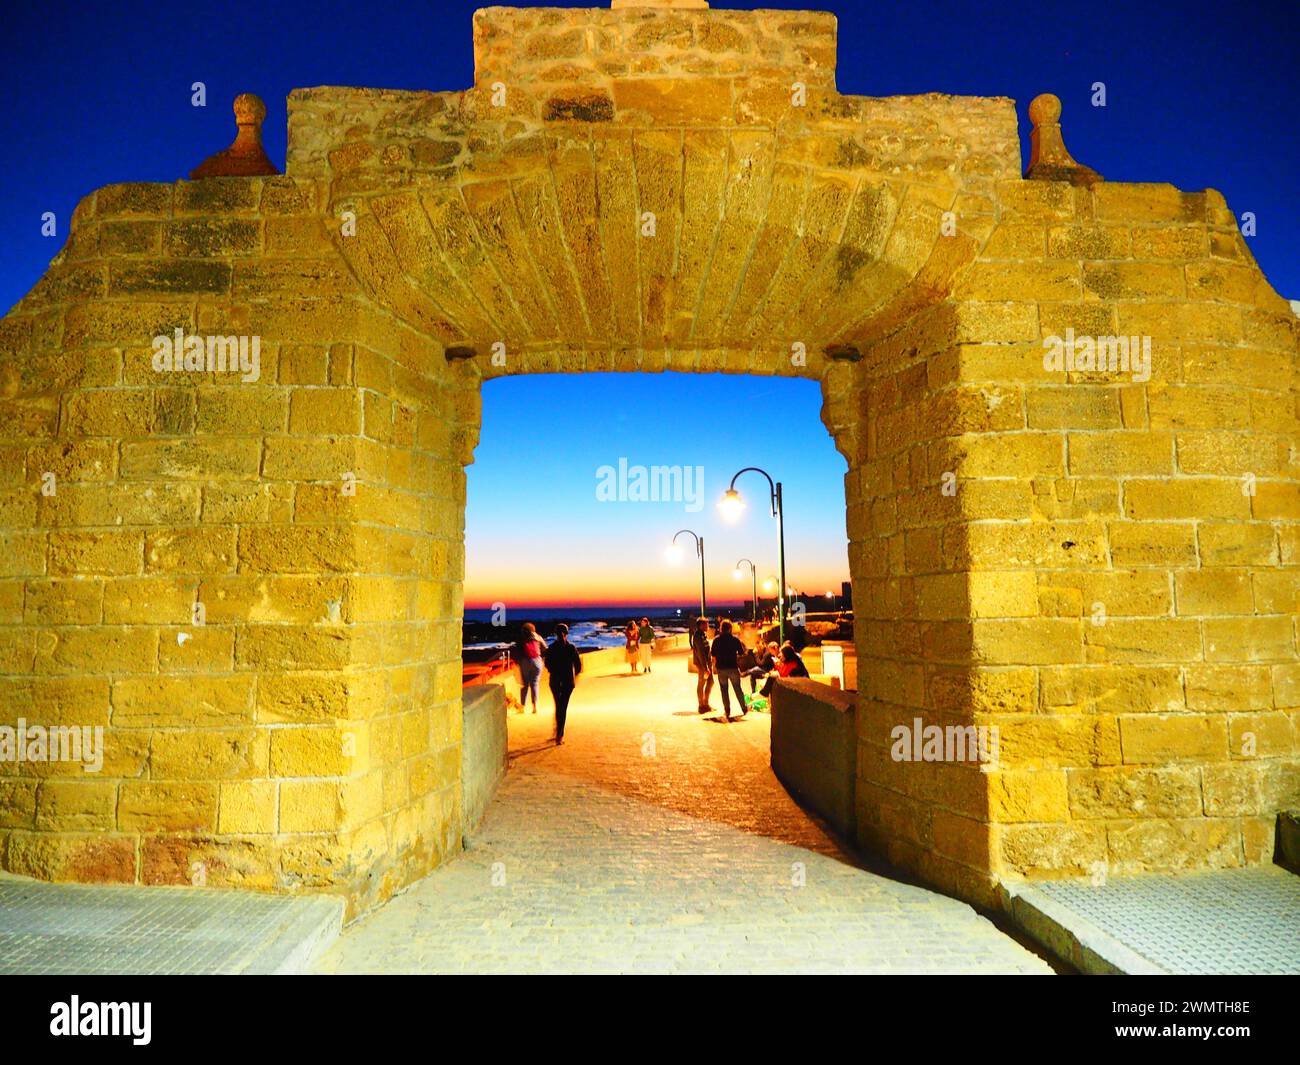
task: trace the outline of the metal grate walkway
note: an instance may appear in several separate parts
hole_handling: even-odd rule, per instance
[[[0,876],[0,974],[141,974],[264,973],[303,971],[317,952],[337,937],[342,917],[342,900],[324,897],[294,898],[219,890],[54,884]]]
[[[1109,971],[1160,971],[1183,974],[1300,974],[1300,877],[1273,865],[1255,868],[1183,874],[1154,874],[1118,878],[1099,884],[1086,880],[1043,881],[1014,887],[1015,908],[1030,908],[1019,923],[1059,952],[1066,939],[1109,965]],[[1090,971],[1102,971],[1084,958],[1081,966]]]

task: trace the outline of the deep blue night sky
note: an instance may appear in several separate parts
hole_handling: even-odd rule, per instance
[[[1250,245],[1277,291],[1300,299],[1297,102],[1300,97],[1300,4],[1295,0],[1247,0],[1229,5],[1201,0],[1147,0],[1110,4],[1057,0],[979,0],[788,2],[766,0],[766,8],[830,8],[839,16],[839,90],[869,95],[927,92],[1010,96],[1018,102],[1025,141],[1027,102],[1044,90],[1062,96],[1067,144],[1076,157],[1112,180],[1169,181],[1184,189],[1218,188],[1236,213],[1254,211],[1259,228]],[[266,140],[271,159],[283,165],[286,128],[285,96],[293,88],[331,83],[443,91],[472,83],[471,11],[482,5],[460,0],[427,4],[371,0],[366,3],[135,3],[54,3],[13,5],[6,15],[6,45],[0,65],[0,142],[6,146],[2,184],[6,209],[0,213],[0,305],[7,309],[34,284],[66,235],[67,219],[80,197],[102,184],[125,180],[174,181],[233,138],[230,100],[240,91],[257,92],[269,105]],[[40,236],[40,215],[50,209],[59,217],[58,239]],[[1105,81],[1109,106],[1095,109],[1089,101],[1093,81]],[[190,106],[190,84],[207,84],[207,109]]]

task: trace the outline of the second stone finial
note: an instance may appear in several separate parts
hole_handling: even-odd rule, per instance
[[[1029,104],[1029,114],[1033,127],[1031,134],[1031,158],[1024,177],[1035,180],[1067,181],[1075,185],[1087,186],[1104,180],[1099,173],[1075,161],[1064,145],[1060,122],[1062,107],[1060,99],[1052,94],[1040,94]]]
[[[266,115],[266,105],[256,94],[241,94],[235,98],[233,106],[237,127],[236,139],[230,147],[206,159],[189,174],[191,179],[220,176],[266,176],[280,173],[266,154],[262,142],[261,127]]]

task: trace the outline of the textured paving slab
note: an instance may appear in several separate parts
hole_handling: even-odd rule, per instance
[[[324,897],[291,898],[199,889],[66,885],[0,877],[0,974],[116,975],[155,974],[216,974],[301,972],[338,933],[343,911],[342,900]]]
[[[511,717],[512,767],[468,852],[347,930],[317,965],[322,972],[697,972],[1050,973],[1050,967],[961,902],[864,871],[788,795],[769,770],[769,719],[759,714],[729,725],[699,717],[694,710],[694,679],[686,672],[684,655],[662,656],[652,676],[584,678],[571,705],[565,746],[550,746],[551,719],[546,702],[541,714]]]
[[[1300,877],[1274,866],[1173,875],[1149,875],[1119,878],[1096,884],[1088,880],[1051,881],[1013,887],[1013,913],[1020,924],[1052,949],[1088,972],[1211,974],[1300,974]]]

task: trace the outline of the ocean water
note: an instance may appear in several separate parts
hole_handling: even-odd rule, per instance
[[[521,608],[510,611],[509,622],[528,620],[536,621],[612,621],[618,619],[624,624],[629,620],[647,617],[652,620],[677,618],[688,619],[698,613],[698,605],[666,606],[614,605]],[[492,622],[494,611],[490,608],[468,608],[464,610],[464,621],[487,623]],[[722,610],[735,609],[723,604]]]
[[[581,648],[621,647],[624,642],[623,627],[628,621],[648,617],[659,635],[670,635],[688,630],[690,620],[698,611],[698,606],[669,607],[659,606],[612,605],[608,606],[548,607],[512,611],[509,619],[512,626],[525,620],[537,623],[564,621],[570,625],[569,640]],[[489,608],[469,608],[464,611],[466,626],[472,628],[474,636],[483,636],[482,627],[491,624],[494,612]],[[501,649],[510,645],[510,640],[464,643],[464,651],[481,651]],[[548,631],[551,625],[542,625]]]

